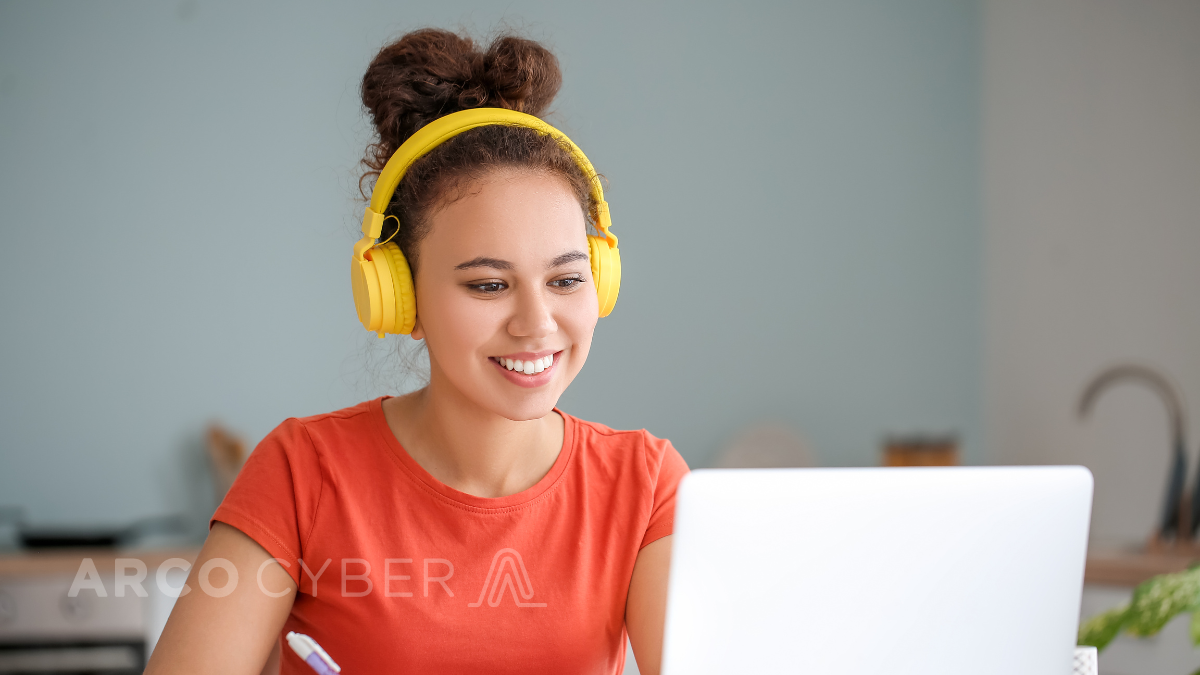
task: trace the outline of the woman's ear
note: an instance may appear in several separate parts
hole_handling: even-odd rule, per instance
[[[414,319],[414,325],[413,329],[410,334],[411,338],[415,340],[420,340],[424,338],[423,329],[421,325],[421,321],[419,315]]]

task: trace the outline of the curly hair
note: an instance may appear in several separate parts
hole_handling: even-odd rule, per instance
[[[445,30],[429,28],[410,32],[382,49],[368,67],[361,85],[362,102],[374,125],[376,139],[367,147],[359,186],[363,196],[399,146],[427,123],[457,111],[482,107],[506,108],[542,117],[558,92],[562,80],[557,58],[539,43],[512,35],[500,35],[484,50],[470,38]],[[464,188],[498,168],[519,168],[561,176],[571,188],[586,216],[595,216],[588,177],[556,139],[522,127],[491,125],[465,131],[429,152],[410,167],[394,193],[385,214],[397,216],[386,221],[381,238],[395,240],[416,273],[419,243],[428,233],[428,217],[433,210],[464,196]]]

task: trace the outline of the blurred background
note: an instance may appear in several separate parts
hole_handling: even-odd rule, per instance
[[[357,92],[366,64],[386,41],[429,24],[486,36],[510,28],[547,44],[561,59],[565,82],[551,121],[571,135],[605,176],[625,268],[620,303],[599,325],[589,363],[559,405],[579,417],[670,438],[692,467],[754,465],[868,466],[891,462],[914,446],[951,447],[948,461],[969,464],[1085,464],[1096,474],[1092,547],[1136,550],[1159,526],[1173,440],[1162,400],[1146,387],[1117,385],[1080,416],[1082,390],[1106,367],[1133,362],[1161,374],[1180,396],[1189,468],[1200,450],[1200,3],[1190,0],[836,0],[783,2],[263,2],[0,2],[0,503],[12,549],[28,531],[119,530],[185,547],[199,541],[222,488],[221,448],[248,448],[287,417],[317,414],[414,387],[392,354],[401,336],[378,341],[356,322],[345,266],[361,218],[357,164],[371,135]],[[1154,663],[1200,662],[1187,646],[1114,646],[1113,668]]]

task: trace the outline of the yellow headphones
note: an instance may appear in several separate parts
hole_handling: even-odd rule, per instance
[[[610,216],[598,175],[584,153],[564,134],[537,117],[508,109],[492,108],[476,108],[452,113],[427,124],[402,144],[388,161],[375,183],[370,204],[366,209],[362,225],[363,238],[354,245],[351,271],[353,293],[358,316],[364,327],[382,338],[386,333],[409,334],[414,328],[416,316],[416,301],[410,268],[398,245],[391,242],[377,243],[385,220],[384,213],[401,179],[414,162],[442,143],[463,132],[477,127],[495,124],[528,127],[542,134],[553,136],[569,153],[588,178],[598,217],[593,224],[601,236],[587,235],[591,271],[597,291],[600,317],[607,316],[614,307],[620,287],[621,265],[616,236],[610,232]]]

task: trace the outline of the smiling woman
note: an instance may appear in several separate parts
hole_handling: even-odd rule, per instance
[[[614,304],[621,269],[599,179],[581,151],[540,118],[561,84],[556,58],[537,43],[502,35],[485,50],[451,32],[429,29],[408,34],[379,52],[363,79],[363,100],[379,135],[363,160],[374,189],[352,265],[360,321],[372,332],[408,335],[429,349],[429,385],[401,397],[384,397],[331,413],[283,422],[256,448],[218,511],[188,584],[164,630],[147,671],[216,673],[307,672],[307,665],[279,644],[289,630],[314,637],[348,675],[372,672],[621,673],[627,634],[643,674],[659,672],[675,491],[688,467],[671,444],[644,431],[617,431],[558,410],[557,401],[586,363],[596,323]],[[207,575],[217,568],[227,574],[221,594],[208,593]]]
[[[425,339],[430,354],[431,388],[435,380],[451,383],[477,406],[510,420],[543,418],[584,365],[599,312],[588,263],[585,223],[578,200],[564,180],[555,175],[520,169],[500,169],[489,175],[472,194],[434,212],[429,233],[421,245],[422,263],[415,277],[418,315],[412,337]],[[499,368],[494,358],[531,363],[552,355],[555,366],[534,374]],[[513,383],[524,389],[512,391]]]

